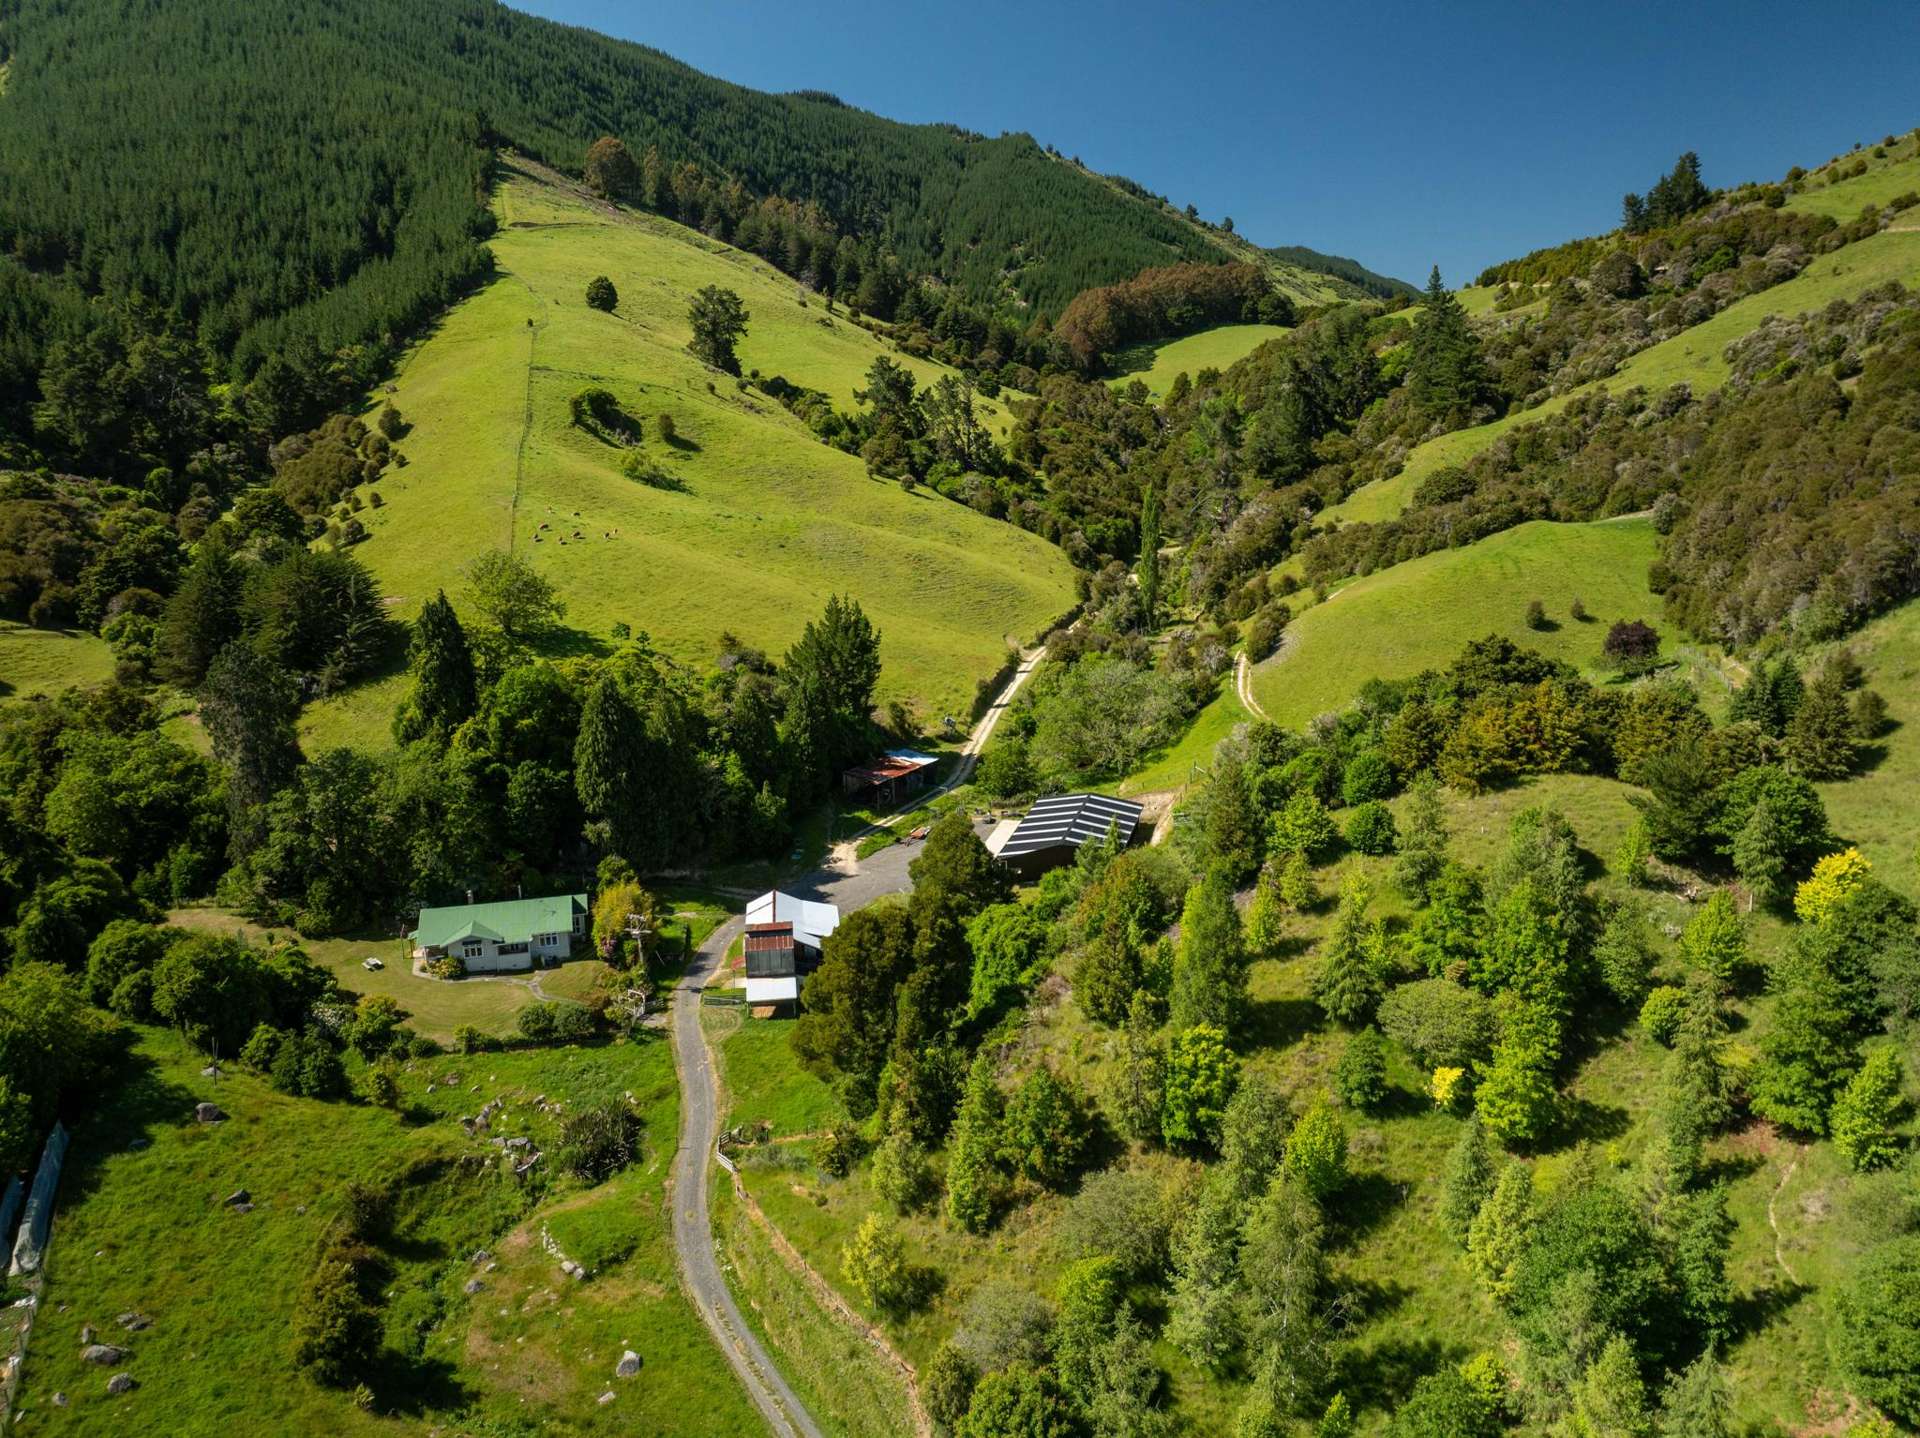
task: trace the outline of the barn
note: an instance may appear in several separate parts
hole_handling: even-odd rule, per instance
[[[988,851],[1025,881],[1033,881],[1047,871],[1073,861],[1082,845],[1104,840],[1110,831],[1117,831],[1122,847],[1132,843],[1139,831],[1143,812],[1141,804],[1096,794],[1066,794],[1039,799],[1022,818],[1003,822],[987,840]]]

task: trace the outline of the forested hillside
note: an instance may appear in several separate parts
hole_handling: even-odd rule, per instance
[[[141,295],[189,319],[212,350],[244,378],[270,353],[378,346],[413,327],[486,271],[486,158],[499,142],[576,173],[598,136],[620,136],[637,157],[653,151],[668,187],[684,195],[689,178],[816,207],[816,227],[869,242],[908,270],[954,283],[971,299],[1052,315],[1080,289],[1174,260],[1224,260],[1229,252],[1210,232],[1134,186],[1109,183],[1020,134],[989,138],[947,127],[899,125],[817,94],[765,95],[706,77],[654,50],[520,14],[486,0],[304,0],[266,7],[210,0],[161,7],[125,0],[77,7],[37,0],[0,16],[0,53],[10,69],[0,128],[0,272],[0,413],[21,414],[45,340],[85,325],[84,294]]]

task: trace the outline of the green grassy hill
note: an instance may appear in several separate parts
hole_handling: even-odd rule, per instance
[[[24,698],[58,693],[69,687],[94,685],[105,681],[113,672],[113,657],[109,645],[97,636],[76,630],[39,629],[8,621],[0,623],[0,698]]]
[[[458,602],[463,566],[484,547],[510,547],[550,578],[568,604],[567,621],[588,641],[605,640],[614,622],[627,622],[680,660],[707,659],[721,630],[777,654],[835,591],[856,596],[883,633],[883,697],[912,696],[931,714],[966,712],[978,679],[1072,604],[1071,567],[1052,544],[931,493],[868,478],[860,460],[825,446],[779,404],[704,366],[686,351],[688,297],[708,283],[737,290],[750,313],[742,367],[826,392],[847,410],[869,364],[888,347],[760,261],[663,219],[616,210],[542,173],[513,171],[499,194],[498,279],[454,309],[406,359],[389,394],[413,428],[397,446],[409,462],[381,477],[382,507],[361,512],[372,536],[356,549],[404,618],[442,587]],[[569,424],[568,397],[591,384],[608,388],[633,417],[672,414],[680,437],[670,446],[649,435],[642,448],[684,488],[650,488],[620,474],[621,450]],[[354,737],[380,742],[400,682],[391,680],[315,706],[307,730],[320,743]],[[621,301],[610,315],[584,305],[585,284],[600,273],[612,278]],[[933,364],[904,358],[925,384],[944,372]],[[988,403],[984,419],[997,434],[1008,423],[1003,409]]]
[[[1899,196],[1920,190],[1920,135],[1908,134],[1886,150],[1885,156],[1877,159],[1864,152],[1857,152],[1814,171],[1784,203],[1787,210],[1827,215],[1841,222],[1853,220],[1866,205],[1883,206]],[[1865,174],[1839,179],[1832,178],[1841,166],[1864,161],[1867,167]],[[1912,224],[1911,216],[1902,218]]]
[[[1221,326],[1161,343],[1135,346],[1117,356],[1115,384],[1123,386],[1137,378],[1144,382],[1155,401],[1163,400],[1176,375],[1184,372],[1191,375],[1206,367],[1224,370],[1265,343],[1290,332],[1289,327],[1257,323]]]
[[[199,1073],[205,1060],[166,1030],[141,1030],[116,1103],[76,1131],[47,1272],[46,1298],[15,1405],[35,1427],[65,1435],[163,1434],[202,1438],[238,1431],[348,1435],[439,1431],[491,1432],[738,1434],[754,1427],[754,1411],[678,1287],[663,1194],[679,1113],[671,1057],[665,1041],[413,1060],[401,1077],[403,1115],[360,1103],[289,1098],[238,1069],[217,1080]],[[389,1353],[366,1377],[374,1401],[363,1411],[346,1391],[317,1386],[294,1368],[291,1336],[303,1283],[351,1183],[398,1184],[392,1229],[373,1244],[387,1271],[380,1295]],[[455,1120],[496,1096],[507,1103],[494,1134],[531,1136],[552,1165],[560,1120],[531,1102],[539,1094],[571,1109],[630,1094],[645,1120],[645,1152],[633,1167],[593,1189],[543,1168],[531,1191],[499,1169],[498,1149],[463,1134]],[[108,1397],[105,1372],[79,1360],[82,1325],[131,1351],[132,1394]],[[591,1273],[583,1282],[566,1278],[542,1242],[545,1235]],[[197,1100],[218,1102],[230,1120],[205,1127],[190,1120]],[[613,1366],[629,1346],[643,1358],[640,1377],[617,1381]],[[127,1335],[114,1322],[121,1312],[147,1315],[152,1326]],[[221,1201],[242,1187],[256,1206],[242,1214]],[[482,1247],[494,1268],[468,1261]]]
[[[1399,474],[1365,486],[1324,512],[1321,522],[1378,522],[1393,518],[1405,508],[1421,479],[1444,466],[1462,464],[1511,430],[1559,412],[1576,396],[1602,387],[1619,392],[1639,385],[1657,390],[1678,382],[1690,383],[1697,394],[1720,387],[1730,372],[1722,354],[1727,344],[1749,332],[1769,316],[1812,311],[1837,298],[1850,298],[1885,281],[1920,282],[1920,231],[1895,229],[1868,237],[1815,260],[1795,279],[1739,300],[1705,322],[1635,354],[1610,378],[1574,388],[1531,410],[1515,411],[1491,423],[1442,435],[1413,449]]]
[[[1254,669],[1254,694],[1275,721],[1292,728],[1351,699],[1359,678],[1402,678],[1450,663],[1466,642],[1495,633],[1584,668],[1593,667],[1609,622],[1656,614],[1659,602],[1646,591],[1646,569],[1655,552],[1651,523],[1637,518],[1586,524],[1530,522],[1459,549],[1437,551],[1356,581],[1299,615],[1288,628],[1280,653]],[[1538,597],[1555,628],[1542,632],[1526,628],[1526,605]],[[1583,623],[1569,618],[1569,605],[1577,595],[1592,618]]]

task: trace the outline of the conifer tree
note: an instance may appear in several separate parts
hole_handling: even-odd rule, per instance
[[[1200,1368],[1215,1372],[1224,1367],[1240,1340],[1240,1321],[1235,1291],[1237,1250],[1240,1234],[1241,1200],[1228,1184],[1209,1181],[1175,1232],[1172,1247],[1173,1273],[1166,1338]]]
[[[1002,1099],[994,1077],[990,1055],[983,1049],[975,1058],[969,1070],[966,1091],[953,1127],[947,1163],[945,1211],[949,1220],[964,1231],[983,1233],[991,1223],[998,1190],[998,1176],[994,1164],[1000,1145]]]
[[[1457,299],[1443,284],[1437,264],[1431,272],[1419,321],[1414,327],[1409,349],[1406,386],[1419,408],[1450,423],[1457,423],[1492,393],[1479,341]]]
[[[1724,988],[1730,988],[1746,959],[1746,944],[1742,922],[1728,890],[1718,889],[1689,922],[1681,935],[1680,952],[1687,962],[1712,976]]]
[[[243,576],[239,565],[225,545],[210,536],[198,546],[195,556],[163,613],[156,644],[161,675],[189,689],[199,684],[218,653],[240,634],[240,595]]]
[[[1405,827],[1398,837],[1398,854],[1394,868],[1395,882],[1405,896],[1417,904],[1425,904],[1431,886],[1438,878],[1445,865],[1449,837],[1437,780],[1430,771],[1422,771],[1409,788],[1405,812]]]
[[[1347,882],[1330,932],[1324,944],[1312,988],[1315,1000],[1330,1019],[1353,1027],[1369,1020],[1385,990],[1384,976],[1377,967],[1375,947],[1370,941],[1368,914],[1371,896],[1366,880],[1356,875]]]
[[[1788,891],[1789,856],[1784,833],[1771,800],[1763,794],[1754,804],[1746,822],[1733,839],[1731,855],[1735,870],[1752,891],[1757,900],[1771,905],[1782,900]]]
[[[1205,824],[1205,843],[1208,860],[1221,871],[1230,885],[1237,888],[1257,872],[1261,858],[1259,822],[1248,784],[1244,761],[1236,746],[1227,744],[1214,764],[1208,791]]]
[[[1247,975],[1241,921],[1226,877],[1214,871],[1189,888],[1184,906],[1170,1002],[1170,1023],[1178,1031],[1205,1024],[1229,1034],[1235,1031],[1245,1012]]]
[[[1448,1157],[1444,1178],[1440,1214],[1442,1223],[1458,1242],[1465,1246],[1474,1220],[1493,1192],[1496,1176],[1492,1152],[1477,1113],[1468,1117]]]
[[[1723,1370],[1716,1356],[1709,1351],[1669,1379],[1663,1393],[1657,1432],[1661,1438],[1730,1438],[1728,1419],[1732,1405]]]
[[[234,641],[221,650],[208,668],[200,696],[200,720],[210,739],[214,757],[226,768],[230,850],[236,861],[252,852],[265,836],[265,802],[295,777],[301,758],[294,721],[298,705],[298,692],[286,672],[244,643]]]
[[[1165,1080],[1165,1048],[1154,1012],[1153,998],[1143,990],[1135,992],[1129,1006],[1120,1057],[1109,1094],[1117,1125],[1125,1136],[1141,1142],[1160,1138]]]
[[[1343,1101],[1360,1112],[1369,1112],[1378,1107],[1386,1093],[1386,1058],[1379,1029],[1368,1026],[1351,1035],[1343,1051],[1336,1072],[1336,1087]]]
[[[1492,1192],[1470,1224],[1468,1250],[1480,1280],[1493,1300],[1505,1306],[1512,1293],[1515,1268],[1526,1252],[1538,1217],[1535,1203],[1532,1172],[1526,1165],[1510,1161],[1500,1172]]]
[[[1284,903],[1279,892],[1279,876],[1270,863],[1260,874],[1245,917],[1244,934],[1250,957],[1263,957],[1273,954],[1284,936]]]
[[[1773,986],[1777,994],[1772,1022],[1761,1041],[1761,1057],[1749,1081],[1753,1110],[1793,1129],[1818,1135],[1826,1133],[1831,1103],[1851,1075],[1856,1062],[1851,1013],[1841,986],[1823,962],[1800,945],[1773,963]]]
[[[1304,854],[1296,850],[1287,853],[1281,858],[1276,881],[1276,892],[1286,907],[1297,914],[1303,914],[1314,908],[1319,901],[1309,862]]]
[[[1858,747],[1854,722],[1839,674],[1826,669],[1807,689],[1785,732],[1784,753],[1795,771],[1812,780],[1832,780],[1846,777],[1854,767]]]
[[[1650,1421],[1638,1357],[1626,1336],[1615,1333],[1583,1375],[1573,1395],[1573,1432],[1597,1435],[1637,1435],[1646,1433]]]
[[[604,823],[609,843],[631,863],[641,867],[648,857],[627,852],[634,831],[633,818],[647,802],[646,747],[642,720],[619,677],[610,670],[601,674],[583,705],[574,756],[576,792],[587,815]]]
[[[1644,911],[1633,901],[1623,901],[1615,905],[1594,947],[1593,960],[1604,988],[1624,1007],[1637,1012],[1650,990],[1654,956]]]
[[[1274,1414],[1304,1416],[1312,1411],[1331,1374],[1333,1333],[1324,1302],[1327,1276],[1322,1215],[1316,1198],[1289,1181],[1272,1184],[1247,1220],[1241,1266],[1246,1292],[1249,1352],[1257,1359],[1254,1378],[1256,1397]]]
[[[477,684],[472,653],[463,628],[442,590],[424,605],[411,636],[409,658],[413,681],[409,696],[394,716],[395,735],[403,743],[430,733],[443,742],[459,724],[473,715],[477,702]]]
[[[1902,1067],[1898,1053],[1894,1048],[1880,1048],[1873,1051],[1834,1102],[1830,1122],[1834,1146],[1856,1170],[1866,1171],[1893,1162],[1901,1152],[1896,1130],[1901,1104]]]

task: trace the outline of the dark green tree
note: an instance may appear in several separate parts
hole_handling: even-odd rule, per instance
[[[1461,305],[1443,283],[1437,265],[1431,271],[1419,322],[1414,326],[1407,366],[1407,388],[1418,407],[1452,426],[1463,422],[1475,407],[1487,401],[1493,393],[1480,344]]]
[[[229,842],[236,858],[251,852],[263,836],[264,803],[294,776],[301,759],[294,722],[298,704],[296,686],[283,670],[242,643],[232,643],[222,650],[209,667],[200,695],[199,715],[215,757],[227,771],[226,794],[229,812]]]
[[[1205,1024],[1230,1035],[1242,1020],[1247,1000],[1247,970],[1241,924],[1229,882],[1215,871],[1190,888],[1183,909],[1179,945],[1174,964],[1170,1019],[1174,1030],[1186,1030]]]
[[[1147,629],[1157,628],[1161,583],[1159,548],[1161,543],[1160,502],[1158,487],[1149,481],[1144,487],[1141,501],[1139,558],[1137,570]]]
[[[740,366],[734,348],[746,332],[749,316],[738,294],[728,289],[707,285],[698,291],[689,307],[688,320],[692,333],[688,347],[701,361],[729,374],[738,374]]]
[[[609,313],[617,308],[619,299],[617,289],[608,277],[603,275],[594,277],[586,287],[585,296],[586,304],[591,308]]]
[[[443,590],[425,604],[414,625],[408,654],[413,686],[403,704],[395,711],[394,734],[403,743],[431,734],[443,745],[454,728],[474,714],[477,703],[477,684],[472,653],[464,631]]]

